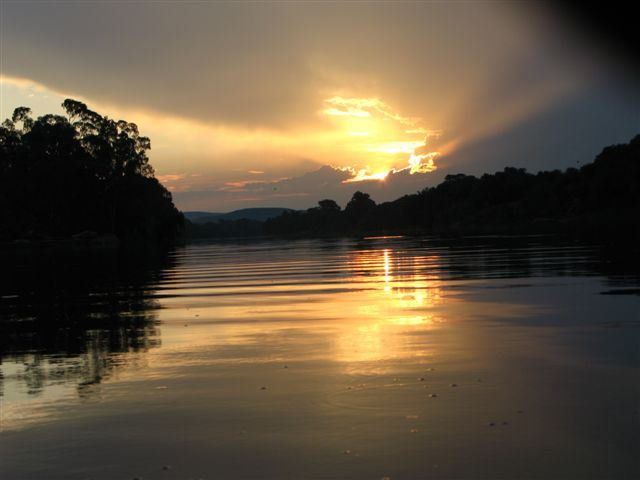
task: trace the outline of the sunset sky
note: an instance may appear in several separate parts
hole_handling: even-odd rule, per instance
[[[368,191],[376,201],[390,200],[438,183],[448,172],[479,174],[513,166],[534,170],[572,167],[590,161],[605,145],[624,142],[640,132],[640,93],[626,70],[587,36],[575,31],[552,11],[526,3],[476,2],[232,3],[182,2],[1,2],[1,112],[3,120],[18,106],[30,106],[36,115],[61,111],[60,102],[69,97],[81,100],[100,113],[134,122],[152,141],[150,157],[158,178],[172,191],[177,206],[184,210],[226,211],[255,206],[310,207],[322,198],[333,198],[343,205],[356,190]]]

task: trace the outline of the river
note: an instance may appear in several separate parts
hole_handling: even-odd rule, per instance
[[[0,368],[0,477],[7,479],[421,479],[565,479],[640,478],[640,271],[622,258],[603,256],[601,247],[536,237],[515,238],[483,237],[456,239],[380,237],[359,239],[198,243],[164,253],[78,252],[5,254],[2,258]]]

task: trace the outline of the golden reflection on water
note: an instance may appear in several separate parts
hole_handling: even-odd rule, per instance
[[[528,258],[521,269],[502,251],[450,250],[397,239],[373,239],[369,241],[307,242],[190,246],[175,253],[176,261],[134,295],[129,284],[118,285],[114,295],[127,291],[125,310],[114,313],[118,321],[72,331],[84,335],[73,351],[51,347],[35,352],[25,348],[0,357],[1,427],[12,432],[0,438],[8,452],[0,463],[21,467],[40,464],[83,473],[81,478],[170,478],[220,477],[225,478],[385,478],[474,478],[488,464],[500,479],[521,477],[521,468],[544,466],[535,478],[589,478],[590,464],[578,475],[562,475],[568,458],[594,458],[604,444],[614,445],[592,478],[618,465],[634,467],[637,456],[610,457],[622,445],[637,445],[632,402],[611,403],[624,384],[629,399],[638,398],[633,368],[638,363],[610,353],[629,344],[608,341],[603,363],[593,353],[593,345],[616,335],[627,340],[634,328],[601,330],[596,322],[615,312],[621,318],[631,318],[638,311],[636,297],[601,295],[601,278],[566,275],[576,260],[575,254],[559,262],[547,250]],[[88,311],[99,310],[105,303],[91,292],[95,302]],[[115,452],[120,470],[110,470],[114,456],[103,452]],[[140,317],[134,322],[121,322],[133,311]],[[557,456],[540,461],[552,449]],[[613,417],[620,435],[610,428]],[[548,270],[555,261],[560,269]]]
[[[379,373],[387,369],[386,364],[371,365],[372,362],[410,357],[418,361],[430,358],[435,354],[433,347],[415,344],[414,337],[408,334],[420,332],[435,328],[445,319],[433,309],[444,301],[438,277],[426,279],[413,258],[397,258],[392,249],[355,252],[348,262],[352,275],[348,281],[358,282],[359,272],[368,272],[373,289],[362,292],[354,303],[347,298],[338,298],[333,307],[346,313],[344,327],[337,333],[336,348],[333,359],[347,364],[350,373]],[[355,306],[355,311],[349,311],[349,306]],[[428,261],[438,261],[434,256]]]
[[[383,247],[352,248],[348,246],[324,252],[319,248],[235,253],[226,246],[209,246],[201,249],[192,247],[183,252],[181,260],[166,271],[150,293],[157,299],[159,309],[154,309],[151,318],[156,327],[148,332],[150,343],[138,352],[131,349],[106,358],[89,344],[80,361],[114,365],[108,375],[94,374],[92,383],[75,375],[46,380],[35,395],[22,380],[22,360],[6,363],[4,369],[3,428],[18,428],[28,423],[26,419],[37,420],[55,414],[54,404],[72,404],[76,397],[88,398],[101,391],[100,384],[153,381],[188,375],[191,367],[301,362],[330,362],[346,375],[374,375],[395,372],[403,362],[415,369],[432,362],[443,346],[432,335],[445,324],[453,312],[469,308],[466,303],[444,293],[445,283],[436,272],[443,261],[438,254]],[[64,362],[63,354],[40,362]],[[493,306],[495,313],[505,306]]]
[[[240,346],[277,343],[287,345],[287,351],[294,351],[296,360],[327,360],[342,363],[350,373],[375,373],[386,370],[385,361],[410,358],[416,362],[426,361],[434,355],[434,347],[428,343],[416,343],[416,333],[424,333],[439,326],[444,320],[442,306],[444,299],[440,279],[434,275],[426,276],[423,270],[425,264],[440,261],[436,256],[418,258],[394,253],[391,248],[351,252],[338,262],[337,269],[340,273],[337,278],[309,277],[294,285],[273,285],[252,281],[232,287],[213,283],[200,290],[201,297],[190,299],[189,304],[170,298],[163,301],[165,308],[159,315],[166,325],[187,318],[186,326],[168,335],[164,328],[163,348],[205,349],[213,345]],[[251,358],[210,356],[205,362],[237,362],[242,361],[265,362],[287,360],[266,348],[263,356],[255,353]],[[301,343],[294,333],[303,331],[316,337],[316,344]],[[218,294],[222,290],[226,295],[212,301],[204,293]],[[189,295],[197,290],[189,289]]]

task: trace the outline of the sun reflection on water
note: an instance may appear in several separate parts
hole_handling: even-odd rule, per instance
[[[224,404],[230,398],[253,401],[255,389],[268,384],[269,390],[305,395],[312,391],[331,404],[354,405],[339,397],[349,385],[402,386],[394,379],[411,378],[411,388],[431,367],[443,372],[465,362],[477,369],[494,353],[484,347],[492,342],[478,335],[492,336],[496,330],[479,330],[470,319],[487,319],[493,325],[502,319],[526,318],[534,314],[549,315],[545,307],[513,300],[501,290],[483,288],[489,285],[520,285],[522,280],[494,280],[496,259],[505,262],[500,252],[491,264],[491,279],[450,275],[453,253],[441,248],[425,248],[417,242],[388,236],[353,241],[230,245],[189,246],[176,254],[175,261],[143,289],[131,290],[129,284],[115,285],[116,299],[129,292],[116,316],[76,332],[83,339],[81,343],[49,343],[37,355],[26,335],[16,346],[17,353],[0,357],[0,392],[2,428],[16,430],[64,417],[64,407],[88,409],[91,404],[105,405],[121,395],[140,403],[161,401],[167,395],[187,389]],[[91,295],[85,311],[104,309],[103,295]],[[90,318],[82,309],[77,324]],[[477,262],[475,250],[464,261]]]
[[[206,362],[269,362],[286,360],[286,353],[269,351],[268,345],[278,345],[300,361],[327,361],[345,364],[350,371],[382,369],[386,360],[400,360],[432,357],[434,353],[428,333],[444,322],[442,285],[439,276],[426,272],[426,266],[440,262],[439,257],[432,255],[420,257],[390,248],[370,248],[365,250],[353,250],[312,267],[291,260],[276,264],[264,262],[260,267],[246,270],[253,275],[259,271],[269,275],[286,271],[286,276],[298,275],[296,282],[263,282],[252,278],[243,282],[236,279],[235,285],[220,281],[209,283],[199,290],[189,287],[183,291],[188,295],[199,293],[199,297],[188,297],[188,306],[181,297],[165,299],[160,315],[165,325],[163,343],[164,349],[210,349],[216,345],[223,345],[227,353],[218,357],[208,357]],[[306,343],[301,338],[314,337],[314,342]],[[185,325],[176,323],[187,317]],[[323,274],[322,270],[329,270],[332,274]]]
[[[3,428],[19,428],[28,425],[27,417],[36,422],[55,417],[52,405],[61,401],[66,404],[102,397],[102,383],[151,382],[183,375],[193,367],[303,362],[316,362],[337,366],[345,375],[374,375],[392,371],[405,360],[416,364],[431,362],[436,352],[431,334],[444,320],[441,279],[428,271],[428,266],[441,262],[437,256],[421,256],[388,246],[379,249],[374,243],[394,239],[370,239],[358,248],[350,247],[328,252],[301,253],[299,257],[283,254],[282,258],[263,258],[253,255],[235,262],[200,255],[165,271],[161,282],[154,286],[153,325],[162,325],[162,341],[159,327],[149,330],[140,350],[127,346],[114,351],[106,350],[100,358],[71,356],[65,362],[77,362],[84,358],[98,372],[88,378],[78,378],[75,383],[69,375],[45,375],[43,387],[33,394],[20,372],[26,359],[16,360],[16,372],[11,371],[9,360],[4,365]],[[55,365],[57,373],[64,359],[43,355],[41,366]],[[112,374],[104,374],[103,365],[117,365]],[[124,329],[125,340],[141,329]]]
[[[391,367],[382,360],[429,359],[436,353],[428,342],[421,341],[416,345],[416,334],[424,334],[444,321],[443,316],[435,308],[444,301],[438,277],[426,278],[421,268],[424,263],[436,261],[434,257],[426,258],[421,261],[394,253],[391,248],[358,252],[348,262],[353,275],[351,281],[356,282],[363,273],[373,276],[369,280],[374,288],[362,292],[357,301],[355,313],[337,335],[335,360],[348,364],[347,369],[352,373],[376,373]]]

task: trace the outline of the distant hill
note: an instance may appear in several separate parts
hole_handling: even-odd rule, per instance
[[[211,222],[217,222],[221,220],[238,220],[242,219],[260,221],[264,221],[278,216],[285,212],[293,211],[287,208],[271,207],[273,208],[249,208],[241,209],[226,213],[193,211],[188,212],[184,212],[185,218],[191,222],[201,224]]]
[[[191,222],[196,223],[202,223],[213,222],[218,221],[221,217],[225,215],[224,213],[214,212],[188,211],[190,212],[183,212],[184,217]]]

